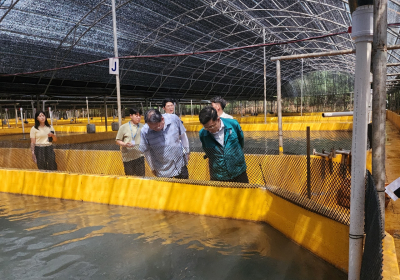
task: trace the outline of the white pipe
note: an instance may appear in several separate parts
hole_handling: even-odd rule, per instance
[[[353,111],[348,111],[344,112],[330,112],[322,113],[322,117],[334,117],[349,116],[353,116]]]
[[[117,59],[118,58],[118,54],[117,35],[116,16],[115,0],[112,0],[112,10],[113,26],[114,46],[114,55]],[[120,88],[120,82],[119,73],[117,73],[116,76],[117,97],[118,121],[120,127],[122,123],[121,109],[121,105]]]
[[[51,126],[53,126],[53,119],[52,114],[51,107],[48,107],[50,119],[51,121]]]
[[[88,98],[86,97],[87,112],[88,124],[90,124],[89,110],[88,103]]]
[[[26,139],[25,135],[24,124],[23,112],[23,108],[20,108],[20,113],[22,125],[23,138],[24,140]]]
[[[373,13],[373,5],[359,6],[353,14],[353,30],[352,37],[355,41],[356,45],[356,63],[354,93],[354,111],[352,141],[351,188],[350,221],[349,259],[348,280],[360,280],[360,275],[363,247],[364,225],[365,188],[366,163],[368,111],[368,104],[370,96],[370,74],[372,41]]]
[[[276,61],[277,81],[277,107],[278,123],[278,127],[279,147],[279,154],[283,154],[283,141],[282,122],[282,115],[281,96],[281,77],[280,64],[280,60],[278,60]]]

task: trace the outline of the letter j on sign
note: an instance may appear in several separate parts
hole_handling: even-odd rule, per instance
[[[119,73],[119,59],[117,58],[109,58],[109,74],[118,75]]]

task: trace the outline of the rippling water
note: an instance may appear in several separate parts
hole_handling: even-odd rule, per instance
[[[345,274],[292,242],[271,227],[266,224],[177,213],[168,213],[156,211],[73,201],[0,193],[0,271],[1,279],[169,279],[341,279],[348,279]]]

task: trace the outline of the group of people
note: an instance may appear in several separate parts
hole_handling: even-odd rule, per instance
[[[162,105],[165,112],[163,115],[158,109],[151,109],[144,113],[145,125],[141,124],[142,112],[135,108],[130,109],[130,121],[120,126],[116,138],[116,142],[121,148],[122,159],[126,175],[145,176],[145,159],[153,174],[158,177],[189,179],[189,174],[187,166],[190,158],[189,142],[183,122],[174,113],[174,101],[170,99],[164,99]],[[248,183],[247,169],[243,151],[244,143],[244,135],[239,123],[223,111],[227,102],[220,96],[211,99],[211,105],[202,109],[199,115],[199,119],[203,127],[199,133],[199,137],[205,154],[205,158],[209,159],[210,180]],[[30,131],[32,159],[37,165],[39,169],[50,170],[57,170],[54,151],[51,143],[57,141],[57,137],[53,128],[48,123],[44,112],[40,111],[35,114],[35,125]]]
[[[126,175],[145,176],[145,158],[155,177],[189,179],[188,165],[190,154],[189,143],[185,128],[178,116],[174,114],[174,103],[172,99],[165,99],[161,105],[166,113],[162,114],[156,109],[150,109],[144,114],[145,125],[140,124],[141,111],[136,109],[130,109],[130,121],[120,127],[116,139],[116,143],[121,146],[121,151]],[[227,102],[220,96],[211,99],[211,106],[203,108],[198,116],[203,128],[198,134],[205,154],[205,158],[209,158],[209,167],[211,180],[249,183],[246,170],[247,169],[243,151],[244,143],[244,135],[239,123],[223,111]]]

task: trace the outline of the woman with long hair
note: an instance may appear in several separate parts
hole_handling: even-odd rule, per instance
[[[44,111],[38,111],[35,115],[35,125],[32,127],[30,132],[31,144],[32,160],[38,165],[38,169],[45,170],[57,170],[57,164],[55,159],[55,155],[52,143],[57,141],[57,136],[55,135],[55,131],[53,127],[49,125],[46,117]]]

